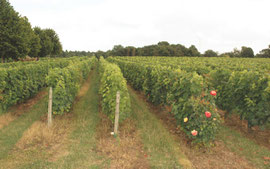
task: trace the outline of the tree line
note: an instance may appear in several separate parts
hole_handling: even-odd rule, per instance
[[[59,38],[56,32],[52,29],[42,29],[38,27],[33,28],[27,18],[22,16],[17,12],[14,9],[11,5],[8,0],[0,0],[0,56],[2,63],[11,60],[18,60],[19,58],[23,58],[27,56],[33,57],[37,57],[54,56],[59,55],[62,51],[62,46],[60,42]]]
[[[81,56],[93,56],[96,54],[94,52],[86,51],[70,51],[66,50],[62,52],[59,56],[60,57],[66,57]]]
[[[105,52],[103,51],[98,51],[94,53],[97,57],[102,56],[106,57],[111,56],[177,56],[182,57],[180,56],[195,57],[230,57],[234,58],[235,57],[250,58],[259,57],[266,58],[270,58],[270,44],[268,48],[264,49],[257,54],[255,56],[253,49],[249,47],[243,46],[240,50],[236,48],[233,51],[219,54],[219,53],[215,51],[210,49],[205,51],[204,53],[200,53],[194,44],[189,47],[188,48],[183,45],[179,44],[170,44],[165,41],[161,41],[163,42],[160,42],[155,45],[150,45],[142,47],[138,47],[138,48],[131,46],[124,47],[121,45],[115,45],[112,50],[109,50]]]
[[[234,57],[253,58],[255,57],[270,58],[270,45],[265,49],[261,50],[256,56],[252,48],[243,46],[240,50],[235,48],[233,51],[219,54],[218,52],[210,49],[201,54],[195,46],[194,44],[189,47],[179,44],[170,44],[166,41],[162,41],[156,44],[139,47],[116,45],[111,50],[105,51],[90,52],[88,51],[62,51],[62,45],[57,34],[54,30],[49,28],[45,29],[38,27],[33,28],[27,18],[22,16],[17,12],[14,9],[11,5],[8,0],[0,0],[0,56],[2,63],[11,60],[17,60],[21,58],[25,58],[26,56],[35,57],[57,56],[61,57],[80,56],[91,56],[95,55],[96,57],[105,56],[103,57],[114,56],[172,56],[203,57]]]

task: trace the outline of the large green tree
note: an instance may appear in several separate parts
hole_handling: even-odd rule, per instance
[[[32,57],[38,57],[38,53],[39,53],[41,47],[40,43],[40,39],[39,38],[34,32],[31,26],[31,25],[26,17],[22,17],[21,20],[21,24],[23,27],[24,40],[27,45],[25,49],[27,51],[27,55],[31,56]]]
[[[30,50],[28,55],[31,57],[39,57],[39,55],[38,55],[40,51],[41,47],[40,40],[39,36],[37,35],[33,32],[33,33],[30,40]]]
[[[112,50],[111,53],[113,56],[126,56],[125,48],[121,45],[115,45]]]
[[[60,42],[59,38],[55,31],[52,29],[42,29],[38,27],[35,27],[34,30],[35,34],[39,37],[40,41],[41,48],[39,54],[38,52],[38,56],[42,57],[51,56],[56,56],[60,54],[61,54],[62,50],[62,46]]]
[[[44,31],[46,35],[47,36],[49,37],[51,42],[53,46],[52,50],[50,54],[51,55],[55,55],[53,56],[61,54],[62,50],[62,46],[60,42],[59,38],[56,32],[52,29],[45,29]]]
[[[188,50],[189,50],[189,56],[195,56],[199,57],[201,55],[197,48],[193,45],[191,45]]]
[[[30,28],[29,28],[26,22],[28,22],[26,18],[21,18],[19,15],[13,8],[7,0],[0,0],[0,53],[2,60],[3,63],[5,59],[11,58],[16,59],[19,57],[23,57],[28,54],[29,50],[29,46],[28,35],[29,29],[31,30],[31,25]]]
[[[218,53],[212,50],[207,50],[206,52],[205,50],[204,57],[217,57],[218,55]]]
[[[240,53],[240,57],[247,58],[254,58],[254,53],[252,49],[253,48],[243,46]]]
[[[43,57],[47,56],[51,54],[53,50],[53,44],[50,38],[45,32],[45,31],[38,27],[35,27],[34,30],[35,34],[39,37],[40,41],[41,48],[39,53],[38,54],[39,57]]]

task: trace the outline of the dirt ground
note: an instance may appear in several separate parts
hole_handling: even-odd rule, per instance
[[[136,130],[136,125],[133,120],[127,119],[120,125],[119,129],[120,129],[118,137],[115,137],[110,134],[113,130],[112,122],[108,118],[108,117],[100,111],[100,117],[101,121],[97,129],[97,140],[98,140],[96,152],[108,158],[110,162],[110,168],[115,169],[122,169],[120,168],[127,169],[125,168],[143,169],[150,168],[147,159],[147,154],[143,150],[143,146]]]
[[[61,157],[68,155],[67,147],[68,137],[68,136],[72,130],[73,124],[72,126],[73,116],[72,114],[66,114],[62,116],[58,116],[53,119],[53,125],[49,128],[48,129],[47,122],[47,116],[44,116],[40,121],[36,121],[23,135],[21,139],[17,142],[16,147],[16,149],[18,149],[22,151],[27,151],[30,147],[31,149],[36,148],[42,150],[44,150],[50,154],[50,158],[49,161],[55,161]]]

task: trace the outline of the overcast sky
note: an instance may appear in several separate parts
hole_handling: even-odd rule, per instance
[[[10,0],[11,5],[23,16],[27,16],[33,26],[38,26],[42,28],[53,28],[58,34],[62,43],[64,50],[81,50],[92,51],[112,49],[114,45],[120,44],[124,46],[130,46],[141,47],[147,45],[155,44],[161,41],[167,41],[174,44],[182,44],[188,47],[193,44],[202,52],[208,49],[212,49],[221,53],[222,52],[232,51],[235,47],[239,48],[242,46],[252,47],[256,53],[270,44],[270,24],[269,20],[270,12],[270,0],[161,0],[75,0]]]

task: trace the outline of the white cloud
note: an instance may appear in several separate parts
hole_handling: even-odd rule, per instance
[[[10,2],[19,13],[28,17],[33,26],[48,27],[55,29],[59,35],[63,45],[64,49],[73,50],[86,50],[95,51],[100,49],[105,50],[111,49],[116,44],[139,46],[150,45],[165,40],[171,43],[179,43],[189,47],[192,43],[202,52],[208,49],[212,49],[220,52],[231,51],[234,47],[249,46],[257,52],[270,44],[270,24],[268,21],[270,1],[264,0],[168,0],[164,1],[158,0],[91,0],[93,1],[81,0],[74,1],[68,0],[10,0]]]

